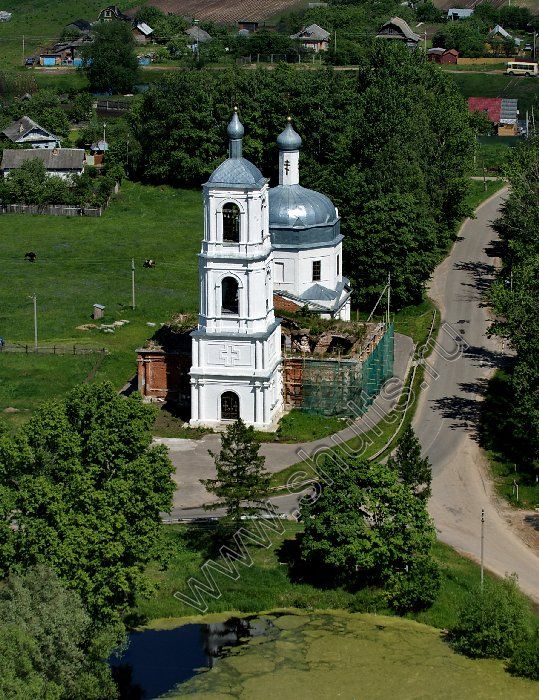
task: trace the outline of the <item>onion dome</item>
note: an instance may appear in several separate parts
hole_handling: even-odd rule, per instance
[[[328,243],[333,243],[340,234],[340,220],[336,209],[332,202],[324,194],[297,185],[280,185],[269,190],[269,220],[270,230],[273,246],[288,246],[307,247]]]
[[[282,133],[277,137],[277,144],[280,151],[295,151],[300,149],[302,144],[302,139],[292,126],[291,121],[291,117],[288,117],[288,124]]]

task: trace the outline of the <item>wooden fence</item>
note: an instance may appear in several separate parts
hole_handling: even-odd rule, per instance
[[[39,205],[17,204],[0,205],[0,214],[11,214],[9,213],[20,214],[47,215],[60,216],[81,216],[98,217],[102,216],[103,211],[103,207],[93,208],[88,208],[60,205]]]
[[[0,353],[5,352],[31,354],[76,355],[101,354],[103,355],[107,353],[107,349],[73,345],[68,345],[36,346],[33,344],[10,344],[2,343],[0,346]]]

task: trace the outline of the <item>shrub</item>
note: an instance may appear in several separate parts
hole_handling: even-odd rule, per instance
[[[532,680],[539,681],[539,630],[536,630],[534,634],[526,637],[518,644],[508,665],[507,670],[513,675],[527,678]]]
[[[515,649],[525,636],[527,631],[528,613],[524,600],[517,588],[517,579],[515,575],[506,578],[501,585],[491,580],[485,580],[483,589],[479,588],[470,592],[459,610],[456,626],[450,631],[450,643],[456,651],[473,658],[508,658],[512,656]]]
[[[391,577],[388,583],[387,601],[392,608],[400,614],[411,611],[415,612],[426,609],[434,603],[441,586],[441,575],[437,563],[429,557],[424,556],[415,560],[407,571],[398,572]]]

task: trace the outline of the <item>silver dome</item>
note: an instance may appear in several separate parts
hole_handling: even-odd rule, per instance
[[[279,135],[277,139],[277,144],[280,151],[286,151],[286,152],[299,150],[302,144],[302,139],[292,126],[290,119],[289,120],[287,126]]]
[[[324,195],[296,184],[286,186],[280,185],[269,190],[269,218],[270,232],[273,245],[277,247],[310,247],[322,244],[335,243],[337,238],[340,240],[340,222],[336,209],[330,200]]]
[[[235,187],[233,186],[258,188],[262,187],[266,181],[259,169],[253,163],[242,157],[237,158],[229,158],[219,165],[210,177],[207,184],[220,186]]]

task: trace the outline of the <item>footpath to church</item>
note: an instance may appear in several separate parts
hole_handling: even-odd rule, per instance
[[[174,479],[177,485],[173,503],[172,519],[195,517],[205,514],[201,509],[203,504],[215,500],[206,492],[199,479],[215,478],[214,462],[208,451],[218,452],[220,448],[220,434],[210,434],[198,440],[174,438],[155,438],[154,443],[166,445],[175,468]],[[368,431],[395,407],[398,402],[400,393],[395,392],[390,398],[380,394],[366,413],[358,419],[350,426],[331,436],[311,442],[287,444],[279,443],[263,443],[260,452],[266,459],[266,469],[272,473],[280,471],[305,459],[305,454],[310,456],[322,448],[331,448]],[[406,336],[395,333],[395,346],[394,377],[399,380],[395,385],[402,387],[413,357],[414,347],[412,339]]]

